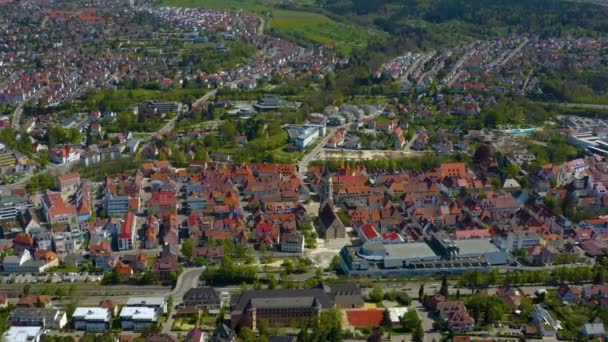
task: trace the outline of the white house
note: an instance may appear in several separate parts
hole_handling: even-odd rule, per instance
[[[156,323],[158,318],[157,312],[154,308],[148,307],[134,307],[126,306],[122,308],[120,315],[121,328],[124,330],[140,331]]]
[[[94,307],[77,307],[73,314],[74,329],[79,330],[89,331],[100,332],[106,331],[110,326],[111,319],[111,315],[110,310],[106,308]]]
[[[2,338],[3,342],[40,342],[43,331],[41,327],[11,326],[9,330],[4,333]]]

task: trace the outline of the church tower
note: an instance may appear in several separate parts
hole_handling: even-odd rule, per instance
[[[321,188],[321,193],[319,194],[320,198],[320,203],[323,204],[326,200],[330,200],[333,204],[333,184],[331,172],[330,173],[329,168],[326,167],[322,175]]]

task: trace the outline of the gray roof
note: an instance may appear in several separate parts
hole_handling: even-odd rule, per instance
[[[193,300],[215,300],[220,301],[219,296],[215,289],[210,287],[200,287],[198,288],[193,288],[187,291],[184,295],[184,299]]]
[[[588,336],[592,336],[605,335],[605,331],[603,323],[587,323],[582,327],[581,331],[584,335]]]
[[[234,311],[240,312],[244,311],[247,306],[251,304],[259,308],[270,307],[295,307],[295,301],[299,301],[300,307],[306,304],[312,307],[312,302],[316,299],[322,308],[329,308],[333,306],[333,302],[328,294],[320,289],[282,289],[278,290],[270,290],[248,291],[239,296],[234,303]]]
[[[59,314],[61,314],[61,310],[57,309],[49,308],[34,308],[18,307],[13,310],[11,314],[11,318],[26,319],[41,319],[39,318],[54,319]]]

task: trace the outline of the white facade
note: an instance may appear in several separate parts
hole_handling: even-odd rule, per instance
[[[41,327],[21,327],[13,326],[7,331],[3,334],[3,342],[39,342],[41,338],[43,332]]]
[[[167,301],[165,297],[132,297],[127,300],[126,307],[146,307],[155,309],[158,314],[163,314],[167,313]]]
[[[74,312],[73,316],[74,326],[75,330],[94,331],[98,332],[105,331],[109,328],[111,319],[111,315],[110,310],[106,308],[92,307],[78,307]]]
[[[156,323],[158,318],[157,313],[155,309],[150,307],[127,307],[122,308],[120,315],[121,327],[124,330],[140,331]]]

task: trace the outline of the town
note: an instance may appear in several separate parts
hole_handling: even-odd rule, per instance
[[[447,44],[420,44],[414,49],[406,33],[380,29],[384,19],[353,19],[365,13],[336,14],[333,2],[250,0],[201,3],[188,0],[114,0],[60,1],[0,0],[0,281],[0,333],[4,342],[98,341],[304,341],[590,341],[608,338],[608,263],[608,174],[607,39],[598,26],[548,34],[522,29],[474,36]],[[364,43],[347,35],[353,32],[370,40]],[[388,13],[394,4],[387,0],[383,12]]]

